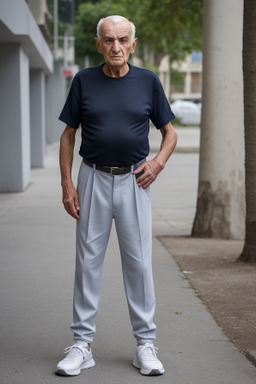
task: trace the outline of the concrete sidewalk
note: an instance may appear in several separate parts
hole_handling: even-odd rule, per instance
[[[72,299],[74,270],[75,224],[62,208],[58,160],[58,144],[49,147],[45,168],[33,170],[31,186],[22,194],[0,194],[0,265],[1,314],[0,319],[1,364],[0,379],[2,384],[41,384],[70,383],[115,384],[143,383],[150,381],[168,384],[250,384],[255,383],[256,370],[224,335],[179,270],[173,259],[157,239],[156,235],[189,235],[195,211],[198,170],[198,153],[175,153],[152,188],[153,218],[153,265],[157,300],[156,323],[158,327],[158,339],[159,355],[167,371],[163,376],[147,378],[140,375],[131,364],[135,349],[122,282],[121,268],[117,240],[113,229],[105,261],[101,304],[96,323],[97,329],[93,350],[96,366],[75,378],[62,378],[54,374],[57,362],[63,357],[63,349],[73,343],[69,326],[72,319]],[[74,163],[74,179],[81,161],[77,154]],[[153,136],[153,147],[157,146],[157,137]]]

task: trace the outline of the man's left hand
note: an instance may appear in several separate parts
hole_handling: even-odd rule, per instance
[[[135,176],[136,175],[143,171],[142,175],[138,177],[137,182],[138,186],[143,188],[144,189],[145,189],[152,184],[155,180],[164,167],[155,159],[147,161],[146,161],[141,164],[140,165],[134,172]]]

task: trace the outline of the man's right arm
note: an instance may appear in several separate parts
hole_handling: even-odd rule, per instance
[[[78,220],[79,218],[79,200],[77,192],[73,184],[72,179],[72,171],[73,157],[75,142],[76,129],[66,126],[65,130],[61,136],[60,143],[60,148],[59,157],[61,177],[61,182],[63,194],[63,198],[62,201],[67,212],[73,217]]]

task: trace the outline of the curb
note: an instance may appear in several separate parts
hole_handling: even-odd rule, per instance
[[[256,350],[247,350],[245,356],[255,367],[256,365]]]
[[[176,147],[174,151],[174,152],[179,153],[199,153],[199,148],[197,147]]]
[[[174,151],[174,153],[199,153],[199,148],[197,147],[176,147]],[[160,149],[160,148],[155,146],[151,146],[150,151],[151,152],[155,153],[156,152],[158,153]]]

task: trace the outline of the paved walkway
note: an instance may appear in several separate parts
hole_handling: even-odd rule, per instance
[[[58,162],[58,145],[52,145],[48,150],[45,168],[33,170],[31,186],[23,193],[0,195],[0,286],[1,296],[0,335],[1,350],[0,355],[0,379],[2,384],[53,384],[57,383],[124,384],[152,382],[183,384],[255,384],[256,370],[223,334],[205,307],[197,297],[166,250],[157,239],[156,235],[189,235],[195,211],[197,186],[198,154],[196,150],[185,154],[180,143],[180,150],[176,152],[152,188],[153,214],[153,262],[157,301],[156,322],[158,326],[157,346],[167,372],[161,377],[144,378],[131,366],[135,345],[132,336],[122,282],[120,261],[116,236],[113,229],[105,261],[101,304],[97,319],[97,333],[93,347],[96,366],[75,378],[62,378],[54,374],[56,364],[63,356],[63,349],[73,343],[69,327],[72,317],[72,300],[74,265],[75,228],[73,219],[67,216],[62,207]],[[196,148],[198,130],[187,145]],[[74,162],[76,176],[80,160],[77,155]],[[152,136],[152,148],[157,147],[155,131]]]

